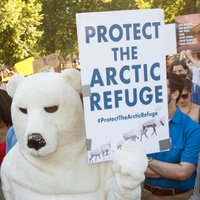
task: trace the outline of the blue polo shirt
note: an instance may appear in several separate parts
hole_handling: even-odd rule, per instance
[[[147,156],[152,157],[158,160],[170,163],[174,163],[187,162],[192,163],[196,165],[198,164],[198,157],[200,150],[200,125],[199,125],[191,119],[185,114],[181,112],[178,107],[171,120],[169,122],[169,129],[171,141],[171,149],[168,151],[151,154]],[[194,188],[195,179],[196,175],[195,171],[192,176],[188,179],[184,181],[174,180],[162,178],[157,179],[147,178],[145,179],[145,183],[152,186],[164,188],[171,188],[183,190],[189,190]]]
[[[6,138],[6,153],[8,153],[15,144],[16,144],[17,140],[13,126],[11,127],[10,127],[7,133]]]

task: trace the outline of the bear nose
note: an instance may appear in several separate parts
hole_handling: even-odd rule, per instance
[[[41,134],[37,133],[33,133],[28,136],[28,141],[27,146],[30,148],[35,148],[33,149],[38,150],[46,145],[46,141],[44,139]]]

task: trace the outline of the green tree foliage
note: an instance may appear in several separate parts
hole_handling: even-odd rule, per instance
[[[57,52],[60,56],[65,57],[70,54],[77,53],[78,51],[77,43],[76,20],[76,13],[96,11],[108,10],[108,4],[106,1],[98,0],[42,0],[44,17],[42,26],[44,31],[44,33],[41,39],[41,49],[43,55],[47,55],[52,53]]]
[[[188,14],[199,13],[200,11],[200,0],[191,0],[193,1],[189,0],[185,0],[183,3],[182,7],[183,5],[183,7],[180,13],[180,15]]]
[[[123,0],[111,0],[110,3],[109,7],[111,11],[112,10],[125,10],[132,9],[136,9],[135,2],[132,0],[125,0],[127,1]]]
[[[190,14],[200,12],[200,0],[166,0],[168,1],[162,0],[135,0],[135,1],[137,8],[141,9],[152,8],[160,8],[164,9],[165,15],[165,22],[168,23],[174,22],[174,20],[176,16]]]
[[[41,39],[41,46],[42,54],[45,55],[56,52],[63,56],[66,56],[70,51],[74,51],[74,41],[76,38],[76,25],[75,21],[76,5],[75,1],[58,0],[44,0],[42,1],[43,5],[43,11],[44,17],[42,26],[44,31],[44,33]]]
[[[42,17],[40,13],[41,9],[41,4],[36,1],[38,0],[25,0],[27,1],[19,0],[1,0],[0,3],[0,63],[3,63],[8,66],[11,66],[15,63],[23,59],[33,55],[37,46],[37,42],[39,37],[41,36],[42,32],[38,30],[38,26],[40,25]]]

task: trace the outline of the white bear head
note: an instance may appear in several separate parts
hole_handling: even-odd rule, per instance
[[[81,90],[80,72],[74,69],[68,69],[60,73],[40,73],[32,75],[28,77],[24,77],[20,75],[15,75],[11,77],[7,85],[7,92],[13,99],[11,110],[14,127],[20,149],[25,153],[30,154],[35,157],[44,157],[52,155],[57,150],[77,143],[84,136],[83,132],[84,128],[83,117],[83,112],[81,100],[79,94]]]

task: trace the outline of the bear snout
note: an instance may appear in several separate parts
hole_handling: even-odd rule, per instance
[[[44,139],[41,134],[37,133],[33,133],[29,135],[28,136],[28,140],[27,145],[29,148],[33,148],[37,151],[38,150],[46,145],[46,141]]]

